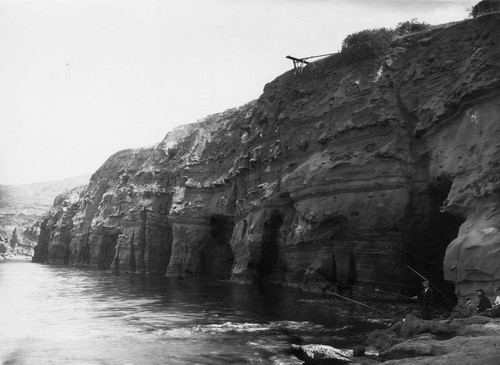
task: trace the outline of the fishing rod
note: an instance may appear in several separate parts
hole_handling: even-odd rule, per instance
[[[407,266],[408,268],[415,273],[420,277],[426,281],[439,293],[450,303],[448,304],[454,304],[442,291],[426,278],[408,265]]]
[[[361,305],[370,309],[376,311],[392,318],[392,319],[396,319],[396,317],[392,315],[365,304],[354,300],[341,295],[330,291],[327,291],[327,293],[329,293],[339,297],[346,300],[350,301],[359,305]]]
[[[379,289],[378,290],[377,288],[373,290],[376,292],[378,292],[390,294],[396,296],[407,299],[412,299],[412,297],[399,294],[392,292],[390,292]]]

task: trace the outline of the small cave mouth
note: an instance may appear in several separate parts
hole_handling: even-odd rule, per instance
[[[90,264],[91,258],[91,252],[89,242],[89,233],[85,233],[81,238],[81,242],[82,242],[80,250],[78,254],[78,258],[77,262],[83,264]]]
[[[256,266],[258,273],[258,278],[256,278],[260,294],[268,298],[272,298],[274,290],[272,288],[271,277],[276,271],[278,265],[279,255],[279,240],[281,227],[284,221],[282,216],[278,210],[272,210],[267,216],[263,224],[262,234],[261,251],[260,259]]]
[[[279,240],[280,229],[283,222],[283,218],[278,211],[272,211],[265,221],[262,234],[261,257],[257,267],[261,274],[266,275],[270,274],[275,271],[277,265],[279,254]]]
[[[425,203],[425,218],[415,231],[413,240],[408,251],[408,265],[415,270],[424,276],[436,287],[443,293],[436,293],[434,297],[435,300],[444,304],[452,304],[455,300],[455,291],[454,284],[444,280],[443,269],[443,262],[446,250],[448,246],[458,235],[459,228],[465,220],[463,217],[444,212],[442,208],[446,203],[453,181],[449,176],[445,175],[437,178],[430,184],[427,190],[427,199]],[[412,287],[420,291],[422,278],[413,273],[409,275],[412,279]]]
[[[231,216],[218,215],[214,215],[209,218],[209,232],[205,240],[206,242],[200,252],[199,257],[199,276],[221,279],[226,279],[230,278],[234,259],[230,243],[234,227],[234,220]]]
[[[98,264],[98,268],[101,269],[106,270],[110,268],[115,256],[115,249],[117,242],[119,234],[117,232],[112,234],[103,234],[102,242],[99,248]]]
[[[353,228],[346,217],[341,215],[336,215],[322,221],[317,230],[319,234],[327,238],[328,245],[334,244],[331,255],[330,264],[331,274],[328,276],[324,276],[331,284],[330,290],[334,287],[337,292],[352,295],[354,288],[358,283],[358,271],[356,267],[356,257],[352,248],[346,247],[344,242],[352,242],[356,240],[356,235]]]
[[[214,215],[209,218],[210,230],[210,236],[217,242],[222,244],[230,241],[232,234],[234,226],[234,219],[231,217],[220,215]]]

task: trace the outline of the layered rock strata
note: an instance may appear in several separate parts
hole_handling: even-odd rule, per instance
[[[245,283],[266,281],[313,290],[358,286],[394,290],[416,285],[420,279],[407,269],[408,265],[441,284],[443,260],[446,279],[455,283],[459,295],[469,294],[479,284],[490,293],[500,282],[499,210],[500,92],[500,14],[489,14],[477,19],[434,28],[399,39],[385,58],[347,66],[339,54],[308,65],[300,76],[289,71],[268,84],[258,100],[173,130],[155,147],[116,153],[92,176],[89,186],[78,196],[78,205],[63,214],[54,212],[44,223],[36,259],[52,263],[85,264],[118,271],[227,278]]]

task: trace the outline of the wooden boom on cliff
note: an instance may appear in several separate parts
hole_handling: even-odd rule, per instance
[[[301,74],[305,66],[310,63],[307,60],[315,58],[325,57],[331,55],[335,54],[333,53],[329,53],[331,54],[326,54],[314,56],[311,56],[303,58],[297,58],[289,55],[285,57],[293,61],[294,69],[294,73],[297,74]]]

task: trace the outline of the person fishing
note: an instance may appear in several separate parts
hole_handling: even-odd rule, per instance
[[[425,280],[422,283],[423,288],[420,296],[422,308],[422,319],[426,320],[430,320],[431,318],[431,312],[434,298],[433,297],[433,292],[431,288],[430,289],[429,281]],[[418,299],[418,295],[411,298],[414,299]]]

